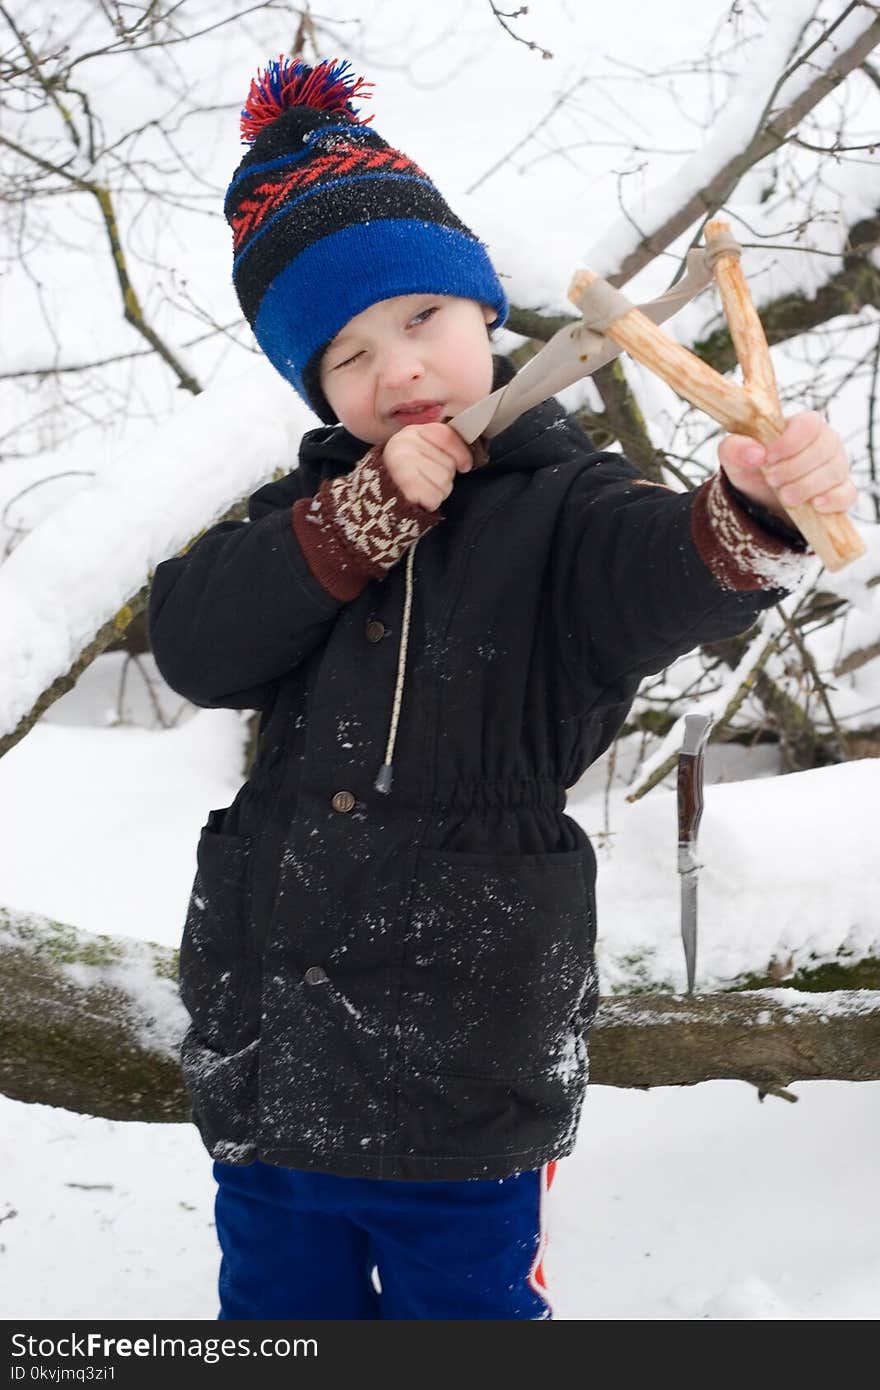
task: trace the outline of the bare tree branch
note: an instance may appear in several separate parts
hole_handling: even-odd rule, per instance
[[[843,254],[843,267],[810,296],[800,293],[789,294],[760,305],[759,312],[768,342],[772,346],[803,334],[833,319],[846,315],[857,315],[867,306],[880,310],[880,269],[873,263],[872,254],[880,244],[880,214],[854,225],[849,231]],[[737,364],[735,351],[726,325],[693,345],[693,351],[721,373],[733,370]]]
[[[529,49],[540,53],[542,58],[546,60],[553,58],[553,54],[535,42],[525,39],[520,35],[508,24],[506,20],[517,19],[528,14],[528,6],[522,5],[514,12],[505,12],[500,10],[493,0],[489,0],[491,11],[503,29],[516,41],[522,43]]]
[[[127,260],[120,238],[112,196],[108,188],[101,184],[74,174],[63,165],[57,165],[26,149],[4,136],[0,136],[0,143],[47,171],[55,174],[80,190],[90,193],[97,201],[108,237],[122,300],[124,318],[143,336],[153,349],[173,370],[181,386],[195,394],[201,393],[201,385],[183,365],[172,350],[147,321],[129,274]]]
[[[697,221],[710,219],[721,208],[747,170],[760,162],[783,144],[789,132],[798,126],[805,116],[856,68],[864,64],[866,57],[880,42],[880,18],[876,18],[868,28],[800,93],[798,97],[759,129],[747,149],[728,160],[706,185],[691,197],[625,257],[618,271],[607,278],[614,286],[622,286]],[[807,52],[812,53],[857,5],[851,5]]]

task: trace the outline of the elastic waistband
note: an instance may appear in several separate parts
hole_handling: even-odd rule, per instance
[[[544,807],[559,811],[564,810],[566,799],[566,788],[551,779],[506,779],[498,781],[480,781],[467,782],[456,780],[445,781],[441,777],[436,786],[434,804],[442,808],[462,809],[476,806],[505,808],[528,807]]]

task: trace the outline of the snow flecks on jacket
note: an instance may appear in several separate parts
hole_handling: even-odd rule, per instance
[[[233,1165],[239,1165],[251,1162],[254,1157],[254,1146],[250,1143],[235,1143],[225,1140],[219,1140],[213,1146],[211,1152],[212,1157],[217,1161]]]
[[[381,579],[419,537],[443,519],[441,514],[410,503],[399,490],[384,465],[381,446],[374,446],[351,472],[323,483],[313,498],[297,501],[292,508],[292,524],[312,573],[333,597],[348,602],[359,594],[370,579]]]
[[[543,1075],[554,1070],[569,1028],[583,1000],[590,966],[591,914],[588,908],[582,858],[576,852],[526,863],[468,856],[425,856],[408,932],[401,1006],[402,1058],[404,1069],[515,1079]]]
[[[759,590],[775,587],[790,589],[802,581],[812,556],[795,550],[782,539],[771,535],[736,502],[724,473],[720,471],[697,490],[692,513],[692,528],[695,545],[703,561],[720,584],[731,590]]]
[[[559,1057],[555,1067],[556,1074],[562,1081],[569,1081],[581,1075],[580,1051],[583,1047],[583,1039],[572,1029],[563,1038]]]
[[[573,1148],[587,1074],[586,1037],[596,1009],[594,856],[579,827],[565,813],[566,794],[619,730],[639,681],[700,643],[740,632],[778,599],[778,589],[733,593],[706,565],[691,536],[694,497],[639,485],[637,471],[618,455],[599,455],[557,404],[548,401],[491,441],[488,466],[459,479],[443,506],[447,523],[421,542],[392,795],[375,794],[373,756],[384,748],[395,679],[394,643],[371,640],[371,621],[398,635],[407,591],[404,563],[364,577],[366,559],[334,515],[332,484],[362,467],[365,445],[340,428],[315,430],[302,443],[299,468],[251,497],[248,523],[222,522],[156,571],[151,594],[151,642],[161,672],[198,704],[261,710],[259,748],[250,776],[230,806],[208,818],[181,951],[181,995],[193,1022],[182,1049],[184,1073],[205,1145],[218,1157],[378,1178],[501,1178],[563,1156]],[[714,534],[706,521],[708,550],[742,546],[737,525]],[[770,527],[756,538],[765,564],[781,550]],[[333,593],[334,577],[355,594],[345,609]],[[329,584],[320,579],[322,536]]]
[[[349,750],[356,746],[352,741],[352,735],[357,735],[361,729],[361,722],[353,716],[348,717],[342,717],[337,720],[336,731],[337,737],[340,747]]]

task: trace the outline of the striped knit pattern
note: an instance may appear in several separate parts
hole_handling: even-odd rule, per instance
[[[244,158],[227,192],[225,212],[233,233],[234,279],[246,318],[253,324],[264,291],[286,263],[320,238],[381,213],[384,219],[420,218],[471,235],[418,166],[401,153],[389,147],[377,133],[338,112],[320,112],[307,108],[294,108],[277,119]]]

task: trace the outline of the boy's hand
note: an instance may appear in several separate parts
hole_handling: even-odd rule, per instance
[[[390,437],[383,447],[383,462],[396,486],[408,501],[429,510],[436,510],[451,492],[456,473],[468,471],[474,466],[471,449],[451,427],[443,423],[404,426]]]
[[[847,455],[838,435],[816,411],[804,411],[787,420],[784,433],[770,445],[765,446],[745,436],[727,435],[718,448],[721,467],[735,487],[777,515],[785,517],[785,506],[811,503],[820,513],[845,512],[857,499],[857,490],[851,478]]]

